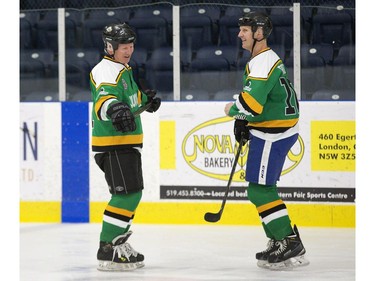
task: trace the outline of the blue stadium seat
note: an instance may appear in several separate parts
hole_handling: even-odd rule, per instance
[[[108,8],[104,9],[96,9],[88,10],[85,16],[85,21],[88,20],[96,20],[100,21],[108,19],[110,21],[112,20],[121,22],[121,23],[129,21],[129,20],[131,16],[131,10],[128,8]]]
[[[79,10],[66,9],[65,12],[65,18],[71,20],[69,21],[73,21],[75,23],[76,27],[81,27],[82,25],[82,23],[86,15],[87,14],[83,11]]]
[[[29,79],[44,78],[46,75],[46,71],[45,66],[42,61],[31,59],[24,59],[20,61],[20,79]]]
[[[105,26],[111,24],[119,23],[123,23],[129,20],[130,15],[130,11],[125,9],[122,10],[118,9],[102,9],[98,10],[92,10],[88,11],[86,18],[82,21],[82,38],[83,42],[82,47],[85,48],[95,48],[102,51],[104,46],[102,39],[102,33]]]
[[[55,60],[54,57],[54,53],[52,50],[44,49],[39,50],[35,49],[20,49],[20,95],[21,101],[27,99],[24,97],[32,91],[42,90],[51,87],[51,85],[46,83],[47,80],[52,77],[51,72],[51,68]]]
[[[73,63],[67,63],[66,66],[66,78],[67,88],[68,86],[86,89],[89,88],[89,74],[91,70],[88,64],[84,61],[79,60]]]
[[[268,10],[269,10],[269,14],[272,18],[273,15],[288,15],[293,14],[293,1],[287,0],[289,1],[276,1],[278,2],[273,4],[275,5],[269,7]],[[301,5],[300,10],[300,15],[303,19],[305,21],[309,21],[311,18],[314,12],[314,8],[312,6],[306,5]]]
[[[270,17],[272,21],[273,26],[273,30],[269,37],[268,38],[267,42],[271,45],[276,45],[276,44],[285,46],[285,48],[286,52],[290,52],[293,46],[293,15],[291,12],[290,14],[284,15],[276,14],[278,15],[273,15]],[[301,38],[301,42],[303,42],[303,38]]]
[[[129,20],[129,24],[135,31],[137,36],[136,45],[146,49],[149,54],[154,50],[160,47],[171,46],[171,35],[168,31],[168,25],[167,20],[161,17],[149,17],[145,18],[137,17]]]
[[[271,6],[268,8],[270,17],[272,18],[272,16],[277,15],[282,15],[287,16],[291,14],[293,14],[293,3],[289,2],[287,5],[283,5],[283,6],[278,3],[274,6]]]
[[[230,69],[231,67],[235,68],[237,63],[238,58],[240,53],[238,49],[236,47],[230,46],[215,46],[209,45],[211,46],[205,46],[199,49],[196,54],[195,60],[202,60],[207,61],[212,60],[214,65],[218,64],[216,63],[217,59],[224,58],[228,63],[229,61],[229,65]],[[195,61],[192,66],[194,69],[194,65],[198,62],[196,61]],[[208,66],[205,68],[200,69],[212,69]],[[224,68],[227,69],[226,64],[225,62],[224,64]]]
[[[355,63],[355,45],[349,44],[348,45],[344,45],[340,48],[336,57],[334,60],[334,65],[354,65]]]
[[[155,49],[152,53],[151,57],[146,63],[146,80],[150,87],[158,91],[163,92],[173,92],[173,55],[171,47],[160,47],[162,48]]]
[[[30,22],[23,18],[20,18],[20,48],[23,49],[30,49],[34,48],[33,35],[33,30],[32,26]]]
[[[172,22],[172,5],[168,4],[164,5],[159,4],[157,5],[146,6],[142,6],[135,8],[133,8],[133,14],[132,18],[145,18],[156,17],[160,17],[164,18],[170,25]]]
[[[180,16],[180,44],[182,47],[186,47],[190,49],[194,53],[200,48],[204,46],[213,44],[213,39],[212,22],[209,16],[203,15],[197,15],[193,16]]]
[[[159,4],[155,5],[145,6],[141,6],[134,8],[133,9],[133,13],[132,17],[133,19],[140,18],[147,21],[152,18],[159,17],[163,19],[166,23],[166,34],[167,32],[166,41],[167,39],[169,45],[173,44],[172,43],[172,29],[173,31],[172,22],[172,5],[170,4]]]
[[[36,23],[40,20],[41,16],[41,12],[37,10],[38,11],[30,10],[26,10],[21,12],[20,11],[19,17],[20,15],[20,48],[23,49],[35,49],[36,47]]]
[[[334,53],[334,49],[332,45],[330,44],[326,44],[322,43],[324,44],[302,44],[301,47],[301,57],[312,56],[319,56],[323,58],[326,64],[332,64]]]
[[[182,6],[181,7],[180,12],[180,16],[203,16],[201,15],[207,16],[211,19],[212,23],[217,24],[221,16],[222,12],[221,8],[218,6],[214,5],[196,4],[198,5]]]
[[[42,12],[38,10],[25,10],[20,12],[20,19],[22,19],[26,20],[30,23],[32,27],[35,27],[35,25],[39,20],[40,22]]]
[[[88,65],[91,70],[99,61],[100,61],[102,57],[100,52],[96,49],[95,48],[83,49],[79,49],[73,48],[75,49],[66,49],[66,62],[70,64],[71,63],[75,63],[78,61],[85,61]]]
[[[336,51],[343,45],[350,44],[354,44],[354,38],[353,23],[352,19],[350,15],[346,13],[332,13],[328,15],[326,14],[318,14],[313,17],[312,20],[311,43],[316,44],[331,44]]]
[[[354,96],[355,90],[355,45],[343,45],[339,50],[337,57],[333,61],[333,73],[332,84],[334,85],[333,89],[347,90],[352,92],[353,97]]]
[[[30,50],[26,49],[20,49],[20,61],[21,65],[27,66],[29,70],[31,67],[35,67],[37,77],[50,77],[49,72],[50,74],[51,67],[55,60],[55,55],[53,51],[48,49],[34,49]],[[21,72],[21,78],[26,78],[26,76],[22,75],[22,70]],[[40,66],[44,69],[41,72]],[[32,73],[28,73],[31,75],[32,77]]]
[[[231,72],[232,74],[230,62],[226,58],[221,55],[216,55],[214,51],[209,52],[210,57],[204,57],[206,49],[199,49],[197,53],[197,57],[193,59],[190,65],[190,70],[187,81],[185,81],[186,85],[185,89],[194,90],[198,89],[206,91],[211,95],[215,93],[221,89],[228,87],[229,84],[232,83],[232,79],[228,77]],[[203,50],[203,52],[199,51]]]
[[[101,57],[100,52],[93,48],[88,49],[66,49],[66,63],[65,67],[67,88],[68,88],[75,92],[81,89],[89,89],[89,74],[93,67],[100,61]],[[51,67],[51,77],[58,77],[59,67],[58,61],[54,61]]]
[[[219,44],[220,46],[227,45],[236,46],[239,50],[241,47],[241,41],[238,36],[239,30],[238,22],[239,16],[223,16],[219,21]]]
[[[231,71],[231,63],[235,63],[237,55],[236,50],[228,47],[224,48],[210,45],[212,46],[205,46],[197,50],[196,57],[192,61],[190,65],[190,69],[192,72],[209,71]],[[228,57],[231,61],[228,60]]]
[[[329,76],[330,70],[327,66],[323,58],[316,53],[308,53],[306,54],[301,54],[301,88],[302,86],[301,94],[302,100],[310,100],[312,94],[316,91],[327,88],[327,84],[329,83]],[[293,81],[293,57],[291,56],[285,60],[285,65],[289,74],[289,78],[292,83]]]
[[[224,8],[224,15],[222,16],[232,16],[237,17],[237,21],[244,13],[255,12],[261,12],[265,14],[268,14],[267,9],[263,7],[255,6],[228,6]]]
[[[50,10],[46,11],[41,20],[37,22],[35,26],[36,32],[36,48],[43,49],[50,49],[57,53],[58,51],[58,30],[57,32],[58,25],[57,10]],[[66,16],[65,21],[65,40],[67,48],[72,48],[78,46],[77,37],[78,35],[77,28],[74,21],[70,20],[70,18]]]

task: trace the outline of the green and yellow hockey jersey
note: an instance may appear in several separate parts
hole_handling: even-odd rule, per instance
[[[143,147],[143,133],[141,120],[140,116],[135,117],[136,127],[136,131],[123,133],[115,130],[109,117],[106,113],[109,106],[114,103],[119,101],[127,104],[133,113],[147,102],[148,98],[138,87],[133,77],[132,68],[128,65],[124,65],[115,61],[111,58],[106,56],[93,68],[90,74],[90,86],[93,100],[92,117],[92,150],[96,152],[101,152],[110,151],[132,147]]]
[[[276,53],[271,48],[267,48],[250,60],[245,67],[243,78],[243,89],[236,101],[229,111],[229,115],[235,118],[241,119],[245,119],[249,122],[248,125],[251,129],[255,129],[265,133],[281,133],[293,127],[298,123],[299,117],[299,105],[294,88],[288,78],[287,72],[283,63]]]

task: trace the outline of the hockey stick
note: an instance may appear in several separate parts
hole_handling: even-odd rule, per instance
[[[151,101],[147,103],[143,106],[134,112],[133,115],[135,117],[139,116],[139,115],[151,107],[152,102]]]
[[[238,162],[239,156],[240,155],[243,143],[243,136],[241,136],[241,141],[240,139],[238,150],[236,155],[228,182],[226,191],[222,202],[221,207],[218,213],[214,213],[208,212],[205,214],[204,219],[208,222],[215,222],[219,221],[221,217],[225,206],[229,191],[233,176]]]

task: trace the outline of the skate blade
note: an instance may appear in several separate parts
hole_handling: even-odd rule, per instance
[[[136,262],[136,266],[137,268],[141,268],[145,266],[144,262],[143,261],[141,262]]]
[[[97,269],[100,271],[127,271],[134,270],[138,268],[137,263],[117,263],[110,261],[99,261],[99,263]]]
[[[264,260],[258,260],[257,265],[258,267],[262,268],[269,269],[270,263],[269,265],[268,261]]]
[[[293,257],[283,262],[277,263],[268,263],[266,268],[272,270],[293,270],[294,268],[301,267],[309,265],[310,262],[302,255],[303,256],[299,256]]]

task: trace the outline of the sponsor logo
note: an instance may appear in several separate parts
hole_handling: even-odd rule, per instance
[[[233,133],[233,118],[225,116],[207,121],[194,127],[184,138],[182,144],[182,155],[187,164],[195,171],[205,176],[220,180],[227,181],[234,163],[234,159],[238,149],[238,144],[235,140]],[[283,168],[282,175],[290,172],[301,162],[304,152],[304,145],[301,136],[289,152]],[[242,147],[232,182],[244,182],[247,158],[250,142]]]

